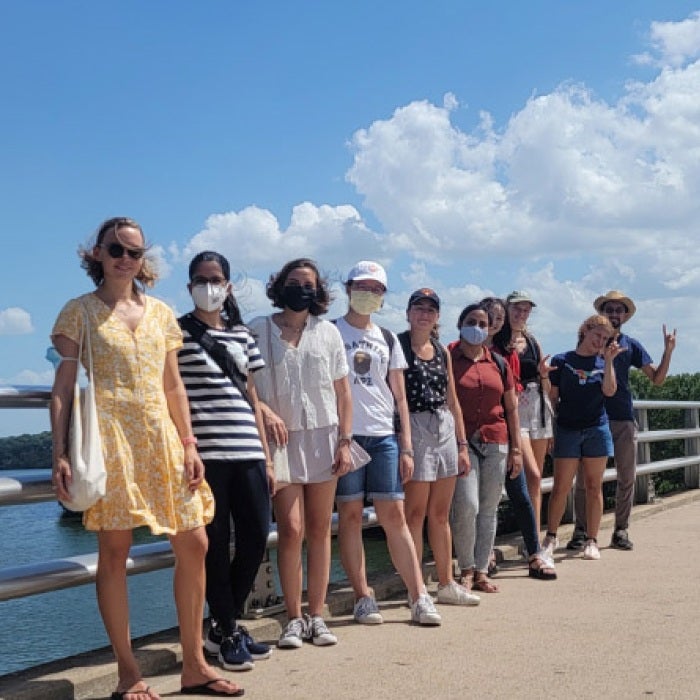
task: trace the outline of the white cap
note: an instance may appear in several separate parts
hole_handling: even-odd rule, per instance
[[[348,272],[347,282],[358,280],[372,280],[381,283],[387,289],[387,277],[385,269],[379,263],[372,261],[360,261]]]

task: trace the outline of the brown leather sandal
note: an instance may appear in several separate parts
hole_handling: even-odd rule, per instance
[[[485,593],[495,593],[499,592],[498,586],[490,581],[485,573],[481,572],[476,572],[472,586],[473,590]]]

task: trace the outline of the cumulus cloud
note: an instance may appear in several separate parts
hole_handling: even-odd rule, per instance
[[[664,22],[658,21],[652,22],[649,34],[653,52],[646,52],[635,57],[641,64],[646,64],[678,66],[683,64],[686,60],[700,57],[700,11],[697,11],[684,20],[677,22]]]
[[[0,335],[19,335],[32,333],[34,330],[32,323],[30,314],[23,309],[16,307],[11,307],[0,310]]]
[[[461,307],[487,294],[505,294],[512,289],[526,288],[540,301],[531,323],[549,351],[572,348],[579,323],[592,312],[592,299],[611,288],[620,288],[640,302],[634,326],[658,359],[661,325],[700,292],[700,256],[697,231],[700,209],[700,11],[680,22],[655,22],[650,26],[648,64],[655,72],[645,80],[629,80],[618,99],[606,102],[587,86],[566,80],[550,93],[534,95],[501,126],[483,111],[476,127],[467,133],[456,122],[459,97],[448,91],[439,105],[423,100],[399,106],[389,118],[377,120],[355,131],[350,142],[352,162],[345,175],[379,228],[373,232],[355,207],[303,203],[296,206],[286,227],[270,211],[256,207],[212,215],[179,253],[183,260],[208,247],[224,252],[247,283],[249,309],[269,311],[263,283],[286,260],[303,255],[315,258],[340,281],[349,264],[360,257],[381,260],[389,269],[390,287],[380,321],[395,329],[404,328],[406,295],[419,286],[432,285],[443,298],[442,327],[451,330]],[[684,319],[679,342],[700,343],[700,323]],[[331,313],[344,310],[342,292]]]
[[[366,226],[357,210],[351,205],[332,206],[328,205],[316,206],[308,201],[294,207],[288,228],[283,229],[275,216],[270,211],[254,206],[247,207],[239,212],[229,212],[210,216],[205,223],[205,227],[190,240],[183,251],[183,258],[188,259],[202,250],[211,249],[221,252],[229,259],[233,268],[239,270],[243,267],[270,272],[289,260],[298,257],[309,257],[324,261],[324,265],[345,269],[348,259],[354,259],[357,250],[363,250],[366,257],[377,257],[380,250],[379,237]]]

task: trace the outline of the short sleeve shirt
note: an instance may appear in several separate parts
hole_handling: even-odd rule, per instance
[[[574,430],[580,430],[606,424],[608,420],[605,409],[604,395],[602,389],[604,370],[604,359],[600,356],[582,356],[573,351],[554,356],[551,361],[551,366],[555,368],[549,375],[551,384],[559,388],[559,403],[557,409],[557,425]]]
[[[334,382],[348,375],[348,369],[343,344],[337,329],[331,322],[309,315],[298,345],[295,347],[282,339],[279,328],[270,317],[257,317],[249,323],[266,366],[253,374],[255,385],[260,398],[278,414],[290,431],[304,430],[338,425],[338,417]]]
[[[264,454],[253,410],[236,385],[198,341],[194,341],[187,330],[183,330],[184,345],[178,352],[179,369],[188,395],[193,431],[198,440],[198,450],[204,461],[243,461],[264,459]],[[225,330],[209,328],[207,333],[217,341],[223,344],[234,359],[243,377],[263,367],[264,363],[254,339],[246,327],[241,325]]]
[[[637,340],[624,334],[620,334],[617,340],[619,345],[627,350],[615,357],[613,362],[616,374],[617,390],[613,396],[605,398],[605,407],[610,420],[630,421],[634,419],[631,391],[629,385],[629,372],[631,366],[639,369],[652,363],[652,358],[641,343]]]
[[[506,363],[506,376],[504,381],[498,366],[492,357],[491,351],[485,348],[482,357],[475,361],[462,355],[459,341],[455,341],[448,346],[451,356],[455,387],[462,414],[467,436],[471,436],[479,429],[482,442],[504,444],[508,443],[508,431],[502,401],[505,391],[515,388],[511,367]]]
[[[353,405],[353,434],[378,437],[393,434],[394,398],[387,381],[387,371],[395,369],[405,370],[407,365],[402,348],[396,336],[392,333],[394,342],[391,351],[383,336],[381,328],[373,323],[370,329],[359,329],[347,323],[344,318],[339,318],[336,323],[341,335],[349,369],[349,376]]]

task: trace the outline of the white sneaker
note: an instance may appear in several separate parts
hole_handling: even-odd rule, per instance
[[[441,616],[437,611],[431,597],[426,593],[419,596],[416,602],[412,605],[411,612],[411,617],[412,621],[421,625],[441,625]]]
[[[589,560],[599,560],[601,556],[596,541],[592,539],[588,539],[586,543],[583,554],[583,558]]]
[[[474,606],[479,605],[480,601],[480,597],[472,593],[465,587],[452,580],[448,584],[438,587],[437,596],[437,602],[441,604],[461,605]]]
[[[306,621],[302,618],[294,618],[289,620],[283,632],[278,641],[278,648],[298,648],[302,647],[304,639],[308,637]]]
[[[542,542],[540,552],[541,556],[549,561],[553,561],[553,556],[554,552],[559,546],[559,542],[558,538],[546,535]]]
[[[309,637],[315,646],[324,646],[335,645],[338,641],[337,637],[331,633],[322,617],[317,615],[311,616],[306,615],[306,625]]]
[[[381,624],[383,619],[376,601],[374,597],[370,596],[363,596],[356,601],[353,611],[353,616],[356,622],[363,624]]]

